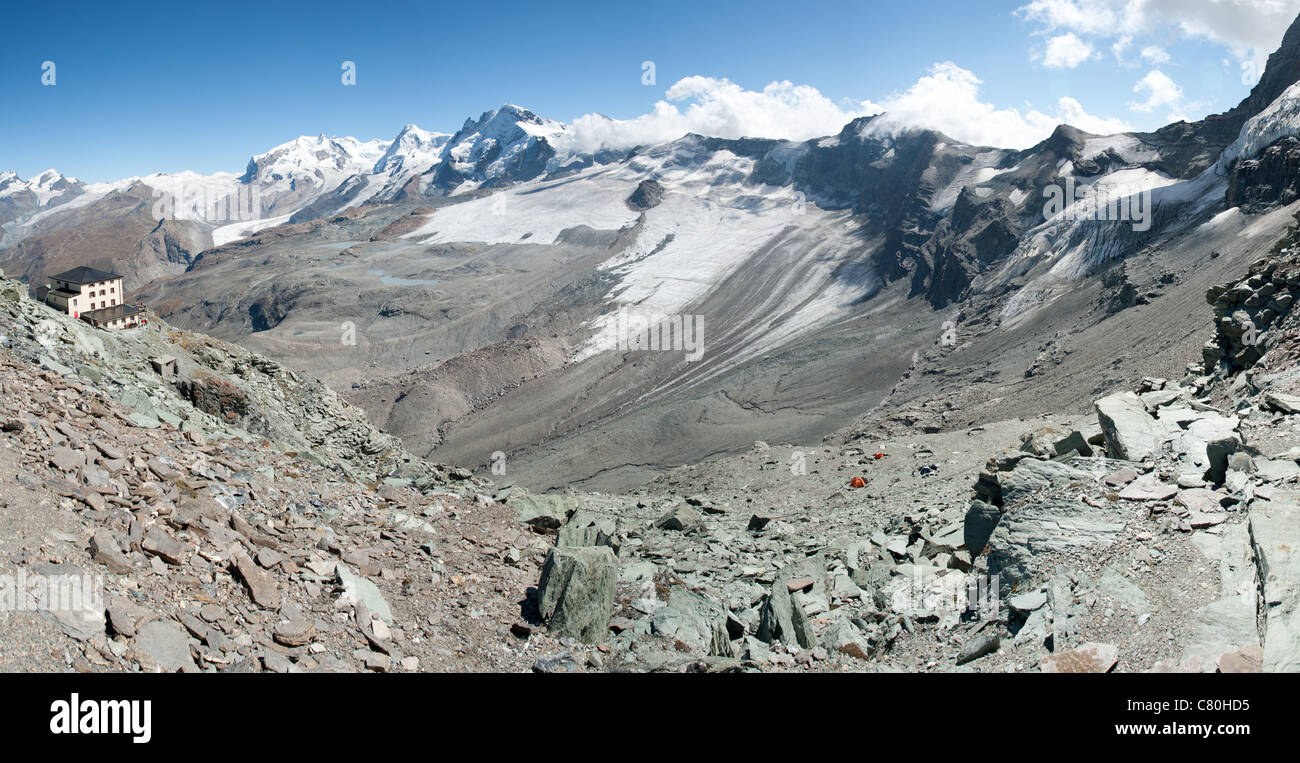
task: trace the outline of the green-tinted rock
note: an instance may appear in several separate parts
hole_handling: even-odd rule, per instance
[[[547,557],[538,588],[539,612],[557,634],[578,639],[587,643],[602,643],[607,640],[618,573],[617,562],[611,549],[606,546],[584,547],[552,548]]]

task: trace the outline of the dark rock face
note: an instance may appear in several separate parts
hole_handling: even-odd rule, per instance
[[[548,164],[557,154],[546,138],[531,135],[519,125],[523,123],[541,125],[545,121],[528,110],[508,105],[496,110],[486,112],[477,120],[469,119],[443,148],[442,160],[429,171],[430,191],[433,195],[445,194],[465,182],[480,182],[484,188],[500,187],[511,183],[531,180],[544,174]],[[498,169],[492,165],[508,152],[510,156]],[[450,161],[452,156],[465,155],[465,160]]]
[[[1295,137],[1286,137],[1272,144],[1255,157],[1237,162],[1232,171],[1227,194],[1228,206],[1240,206],[1245,211],[1251,213],[1263,211],[1273,206],[1289,204],[1300,197],[1300,140]]]
[[[1102,275],[1103,294],[1101,303],[1099,307],[1107,314],[1113,314],[1135,306],[1139,303],[1139,296],[1136,288],[1133,283],[1129,280],[1125,263],[1121,261],[1107,269]]]
[[[979,200],[969,189],[964,189],[959,195],[951,217],[938,225],[934,235],[918,250],[910,293],[924,296],[934,307],[944,307],[960,299],[970,285],[973,277],[989,265],[1013,253],[1019,242],[1023,226],[1016,216],[1013,206],[1004,199]]]
[[[1292,311],[1296,293],[1300,291],[1300,249],[1289,248],[1253,263],[1246,278],[1211,288],[1206,295],[1207,302],[1213,306],[1216,323],[1216,334],[1202,349],[1204,372],[1209,375],[1218,372],[1230,376],[1253,366],[1280,338],[1280,328]]]
[[[181,381],[177,386],[182,395],[197,408],[216,417],[220,420],[229,424],[238,424],[248,415],[250,408],[247,396],[234,385],[212,377]]]
[[[628,206],[634,210],[643,211],[656,207],[662,201],[665,191],[662,185],[655,180],[651,179],[642,181],[638,185],[636,189],[627,200]]]

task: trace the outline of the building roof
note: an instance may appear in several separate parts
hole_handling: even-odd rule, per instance
[[[81,312],[80,317],[87,320],[103,322],[107,322],[137,314],[143,312],[143,309],[133,304],[119,304],[111,307],[89,311]]]
[[[75,284],[83,284],[124,278],[123,276],[89,267],[82,266],[68,271],[50,276],[51,279],[55,279]]]
[[[81,292],[74,291],[63,289],[53,289],[47,291],[46,296],[57,296],[66,299],[75,298],[81,296]]]

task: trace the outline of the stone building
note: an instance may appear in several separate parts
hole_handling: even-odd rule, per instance
[[[145,321],[143,305],[124,302],[123,276],[83,266],[49,277],[50,282],[44,303],[101,328],[124,328],[139,325]]]

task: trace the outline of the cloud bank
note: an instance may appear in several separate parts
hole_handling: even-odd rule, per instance
[[[595,113],[579,117],[557,142],[567,153],[592,153],[603,148],[623,149],[672,141],[690,133],[730,139],[745,137],[803,140],[837,134],[851,119],[885,112],[885,117],[872,127],[877,130],[916,128],[936,129],[963,143],[1009,148],[1027,148],[1046,138],[1062,122],[1090,132],[1107,135],[1132,129],[1126,122],[1092,115],[1074,98],[1061,98],[1051,112],[1001,107],[979,100],[980,81],[975,74],[950,62],[936,64],[910,88],[877,102],[836,103],[811,86],[775,81],[759,91],[747,90],[726,79],[695,76],[684,78],[670,87],[649,113],[629,120],[614,120]]]
[[[590,153],[601,148],[623,149],[672,141],[690,133],[730,139],[749,137],[804,140],[836,133],[853,118],[880,112],[880,108],[866,101],[854,104],[837,104],[812,87],[784,81],[771,83],[760,91],[747,90],[724,78],[692,76],[680,80],[668,89],[663,100],[657,102],[650,113],[628,120],[612,120],[598,114],[590,114],[576,119],[564,139],[567,148],[576,153]]]

